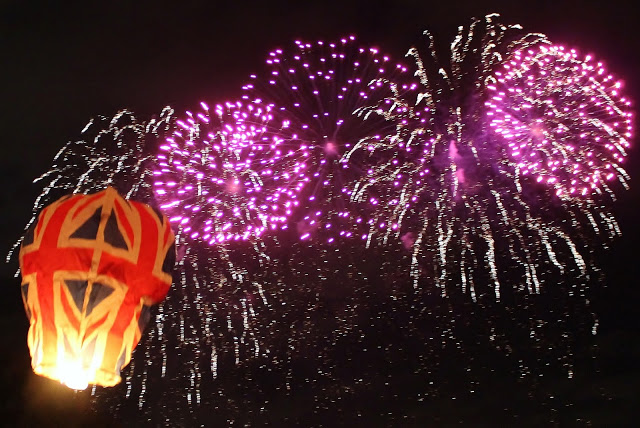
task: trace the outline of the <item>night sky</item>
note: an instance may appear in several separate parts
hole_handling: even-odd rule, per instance
[[[9,0],[0,3],[0,52],[2,59],[2,85],[0,109],[2,136],[2,252],[6,254],[31,215],[31,206],[40,189],[31,181],[47,170],[54,155],[67,141],[77,138],[84,125],[95,115],[111,116],[124,107],[144,118],[157,113],[168,104],[179,112],[192,108],[204,99],[213,103],[233,98],[251,73],[259,69],[268,51],[300,37],[308,40],[337,38],[351,33],[400,59],[411,45],[424,43],[421,32],[428,28],[437,39],[440,52],[445,52],[458,27],[494,11],[501,14],[503,23],[521,23],[527,31],[545,33],[552,41],[590,52],[607,63],[608,69],[625,82],[625,91],[637,104],[640,99],[640,38],[637,34],[638,18],[631,1],[540,1],[525,3],[506,1],[411,1],[235,2],[194,1],[166,2],[26,2]],[[598,354],[588,376],[559,387],[573,406],[550,410],[534,420],[526,403],[508,401],[509,391],[496,391],[498,405],[487,394],[477,401],[452,402],[444,392],[421,408],[402,407],[402,395],[394,405],[394,411],[412,413],[414,426],[490,426],[497,420],[507,425],[519,420],[503,416],[520,414],[522,426],[541,426],[548,422],[568,426],[636,426],[640,372],[636,365],[640,355],[640,327],[636,307],[640,294],[636,283],[640,273],[638,216],[640,152],[633,147],[625,164],[631,179],[631,190],[620,193],[614,208],[624,234],[598,257],[607,281],[596,290],[592,304],[600,319],[600,329],[592,344]],[[0,356],[0,417],[10,425],[55,425],[112,424],[108,412],[92,413],[87,395],[71,393],[31,374],[26,340],[28,325],[20,298],[19,279],[12,277],[18,266],[16,257],[1,269],[4,295],[0,302],[0,328],[4,342]],[[340,426],[342,419],[307,420],[304,415],[286,420],[287,407],[284,403],[280,414],[268,418],[272,426],[305,425]],[[365,420],[376,425],[404,426],[400,421],[372,417]],[[355,409],[369,397],[363,395],[350,404]],[[253,426],[264,425],[258,417],[248,422]],[[190,426],[188,419],[173,424]],[[495,409],[504,413],[497,419]]]

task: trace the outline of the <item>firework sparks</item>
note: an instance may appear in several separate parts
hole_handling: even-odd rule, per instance
[[[25,227],[25,230],[34,223],[40,210],[45,206],[63,196],[72,193],[91,193],[103,190],[108,186],[113,187],[128,199],[135,198],[147,203],[153,201],[150,182],[151,167],[157,141],[173,127],[173,110],[167,106],[158,116],[146,121],[141,121],[131,112],[127,110],[119,111],[111,118],[101,116],[91,120],[83,129],[81,139],[67,143],[55,156],[51,168],[34,182],[42,184],[43,190],[34,203],[33,210],[34,215]],[[6,260],[11,258],[13,251],[21,244],[18,240]]]

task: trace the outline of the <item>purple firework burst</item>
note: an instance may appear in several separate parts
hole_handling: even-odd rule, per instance
[[[268,105],[243,104],[239,102],[217,105],[212,112],[205,103],[201,103],[202,110],[196,114],[187,111],[185,119],[177,121],[176,131],[159,148],[154,184],[155,193],[162,209],[169,214],[171,221],[180,225],[184,233],[195,239],[211,244],[234,240],[258,239],[265,231],[286,228],[288,219],[299,204],[298,195],[308,180],[304,173],[307,167],[305,156],[298,156],[300,150],[287,149],[287,123]]]
[[[243,99],[253,104],[283,106],[277,109],[289,124],[293,138],[299,140],[298,155],[310,166],[305,172],[310,183],[304,193],[300,217],[296,219],[297,230],[302,240],[319,234],[324,242],[333,242],[338,237],[367,236],[360,232],[370,228],[366,204],[354,205],[352,199],[353,183],[368,169],[363,156],[353,155],[350,150],[363,141],[382,139],[389,133],[384,130],[394,126],[382,116],[366,114],[362,107],[390,103],[393,94],[415,92],[419,86],[404,66],[394,62],[375,47],[360,47],[351,35],[334,43],[321,41],[313,43],[297,41],[292,49],[277,49],[268,54],[266,76],[252,75],[251,82],[245,85]]]
[[[491,97],[486,103],[491,128],[507,143],[510,158],[521,176],[532,176],[538,182],[546,183],[554,188],[557,195],[563,199],[584,198],[609,190],[607,182],[617,178],[625,185],[628,178],[622,166],[632,133],[630,102],[621,93],[622,83],[609,74],[602,63],[596,61],[589,55],[583,58],[575,50],[556,45],[542,45],[536,48],[515,52],[495,74],[491,83],[486,85]]]

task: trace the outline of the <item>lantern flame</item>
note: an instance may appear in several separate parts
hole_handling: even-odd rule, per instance
[[[89,384],[91,379],[95,378],[96,374],[95,375],[96,370],[94,369],[84,367],[80,361],[65,358],[61,358],[58,362],[56,369],[57,369],[57,378],[61,383],[70,388],[78,391],[85,390]]]

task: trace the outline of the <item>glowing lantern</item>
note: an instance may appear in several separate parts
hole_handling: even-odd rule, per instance
[[[112,187],[95,194],[66,196],[43,209],[34,225],[25,235],[20,252],[20,264],[22,275],[22,293],[30,325],[28,340],[34,373],[57,380],[73,389],[84,389],[90,384],[113,386],[121,381],[120,370],[127,365],[148,318],[150,305],[160,302],[166,295],[171,284],[171,271],[175,260],[174,237],[166,217],[145,204],[125,200]]]

